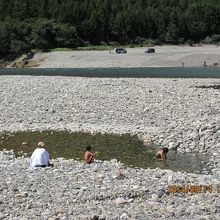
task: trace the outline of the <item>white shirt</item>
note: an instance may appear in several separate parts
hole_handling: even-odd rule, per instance
[[[30,168],[32,168],[32,169],[37,165],[48,165],[49,161],[49,153],[43,148],[37,148],[33,153],[31,157],[30,164]]]

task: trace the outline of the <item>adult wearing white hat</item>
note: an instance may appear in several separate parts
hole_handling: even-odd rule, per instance
[[[44,142],[39,142],[38,144],[38,148],[36,149],[35,150],[32,154],[30,162],[30,169],[33,169],[39,167],[43,167],[52,166],[54,165],[49,162],[49,154],[44,147],[45,146]]]

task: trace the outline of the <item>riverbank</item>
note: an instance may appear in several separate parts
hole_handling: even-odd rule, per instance
[[[0,189],[0,219],[30,219],[34,216],[47,219],[88,219],[97,215],[105,219],[138,219],[160,219],[164,218],[175,219],[219,219],[220,212],[218,186],[220,174],[220,122],[219,111],[220,107],[218,86],[220,83],[218,79],[135,79],[121,78],[117,79],[97,78],[30,76],[0,76],[0,131],[39,130],[53,129],[64,130],[112,133],[127,133],[136,134],[147,143],[155,143],[158,147],[165,146],[172,147],[178,144],[177,151],[182,152],[200,152],[210,158],[208,165],[212,171],[212,175],[189,174],[157,169],[132,169],[113,162],[103,162],[100,167],[86,166],[83,163],[71,160],[54,159],[55,167],[50,169],[44,169],[31,173],[27,170],[29,158],[19,158],[15,159],[12,152],[0,153],[1,180]],[[212,185],[213,189],[211,193],[166,193],[170,183],[175,184]]]
[[[219,79],[133,79],[123,78],[119,79],[97,78],[30,76],[1,76],[0,87],[1,96],[0,99],[1,103],[0,108],[1,115],[0,120],[0,131],[37,130],[62,130],[67,129],[71,131],[84,131],[92,133],[96,132],[113,133],[119,134],[124,133],[136,134],[147,143],[152,143],[159,146],[157,147],[166,146],[170,148],[178,145],[178,152],[200,152],[210,158],[210,162],[208,165],[212,171],[213,175],[220,176],[219,149],[220,136],[219,99],[219,90],[211,87],[215,85],[219,85]]]
[[[0,172],[1,176],[0,183],[0,219],[26,220],[35,218],[52,220],[59,219],[82,219],[86,220],[95,219],[109,220],[116,219],[190,219],[200,220],[205,219],[209,220],[220,218],[219,190],[220,191],[219,179],[209,175],[196,175],[157,169],[134,169],[126,167],[114,160],[88,165],[78,161],[66,160],[60,158],[53,161],[55,165],[53,168],[40,168],[32,172],[27,170],[29,158],[14,158],[12,151],[0,151]]]
[[[215,45],[201,45],[199,46],[155,46],[155,53],[147,54],[143,52],[147,49],[145,48],[126,48],[128,54],[116,54],[114,50],[108,51],[58,51],[47,53],[39,53],[35,55],[33,59],[30,60],[30,66],[32,65],[41,68],[86,68],[109,67],[184,67],[203,67],[204,65],[208,67],[220,67],[220,47]]]

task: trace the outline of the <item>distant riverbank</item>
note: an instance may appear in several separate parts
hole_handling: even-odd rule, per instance
[[[128,54],[116,54],[114,50],[98,51],[58,51],[46,53],[37,53],[31,61],[33,62],[34,66],[41,68],[85,68],[108,67],[201,67],[205,66],[210,67],[220,67],[220,47],[213,45],[202,45],[193,47],[189,46],[155,46],[155,53],[146,54],[145,51],[146,48],[126,48]]]

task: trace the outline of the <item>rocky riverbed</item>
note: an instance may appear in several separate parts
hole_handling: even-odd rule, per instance
[[[60,77],[8,76],[1,76],[0,85],[0,131],[36,130],[57,129],[68,129],[72,131],[80,131],[118,133],[137,133],[142,140],[159,145],[171,147],[178,145],[178,152],[201,152],[210,158],[208,166],[212,169],[212,175],[198,175],[178,173],[159,169],[151,170],[124,168],[119,170],[123,175],[122,179],[114,179],[112,176],[118,165],[110,162],[104,162],[97,171],[93,171],[94,167],[86,166],[80,162],[60,160],[55,161],[55,167],[51,169],[44,169],[30,174],[27,170],[27,159],[13,159],[13,156],[5,156],[1,153],[1,189],[0,206],[1,210],[0,219],[14,217],[18,219],[22,217],[39,216],[39,219],[47,219],[47,217],[65,219],[79,219],[83,216],[90,217],[96,215],[110,219],[148,219],[159,219],[164,218],[175,219],[179,218],[186,219],[200,219],[200,215],[207,219],[219,219],[219,195],[216,189],[220,175],[220,113],[219,90],[214,85],[220,85],[219,79],[119,79]],[[213,184],[213,193],[174,193],[166,194],[169,177],[176,183],[185,184],[190,183]]]
[[[89,165],[73,160],[66,160],[59,158],[53,161],[55,165],[53,168],[40,168],[34,171],[27,170],[29,158],[14,158],[12,151],[4,151],[0,153],[0,172],[1,176],[0,183],[0,219],[17,219],[21,220],[32,219],[47,219],[51,220],[60,219],[83,219],[87,220],[94,219],[184,219],[194,219],[203,220],[220,219],[220,203],[219,199],[220,187],[219,180],[210,175],[200,175],[181,173],[179,172],[175,173],[169,170],[152,169],[137,169],[125,167],[120,163],[115,160],[100,162]],[[177,188],[185,186],[185,191],[187,185],[191,187],[189,192],[183,192]],[[197,193],[192,187],[196,187],[197,184],[202,187]],[[176,186],[176,193],[169,189],[169,186]]]
[[[220,90],[211,87],[220,84],[219,79],[117,79],[62,77],[48,77],[44,76],[40,77],[28,76],[1,76],[0,85],[0,131],[35,130],[58,129],[68,129],[74,131],[105,132],[112,133],[136,133],[147,142],[152,142],[161,146],[167,146],[171,147],[179,144],[178,151],[183,152],[199,152],[211,155],[210,166],[214,166],[219,168],[218,164],[220,156],[220,105],[219,98]],[[220,176],[220,170],[215,170],[215,175]]]

